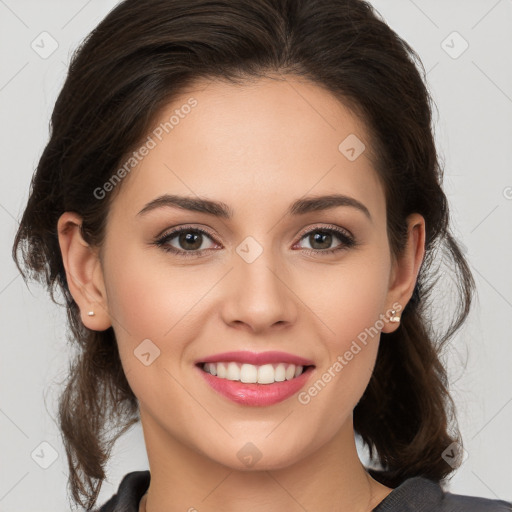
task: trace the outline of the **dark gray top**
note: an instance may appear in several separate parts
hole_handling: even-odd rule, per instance
[[[422,477],[415,477],[407,480],[391,492],[372,512],[512,512],[512,503],[499,500],[494,500],[460,495],[444,492],[438,483]],[[120,484],[117,492],[110,500],[98,509],[94,509],[93,512],[138,512],[139,502],[149,486],[150,480],[150,471],[137,471],[126,474]]]

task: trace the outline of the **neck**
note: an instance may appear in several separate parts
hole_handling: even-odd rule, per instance
[[[369,512],[388,495],[391,489],[380,484],[370,477],[360,462],[356,448],[351,418],[341,431],[319,450],[282,469],[240,471],[219,464],[172,439],[157,426],[143,421],[144,434],[151,473],[150,485],[141,506],[141,512],[207,511],[212,510],[255,512],[262,510],[273,512],[285,510],[295,512],[323,510],[361,512]]]

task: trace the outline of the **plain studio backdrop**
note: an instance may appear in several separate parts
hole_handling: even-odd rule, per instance
[[[477,283],[478,297],[466,326],[452,341],[447,352],[451,383],[466,451],[464,464],[449,482],[449,490],[456,493],[512,500],[512,471],[510,461],[512,450],[512,271],[512,58],[512,2],[508,0],[376,0],[372,2],[388,24],[418,52],[428,73],[428,84],[439,111],[434,111],[436,141],[445,171],[444,187],[450,201],[454,231],[468,258]],[[64,379],[69,355],[66,339],[64,309],[53,304],[42,287],[34,283],[27,289],[10,256],[12,241],[28,195],[30,179],[48,138],[48,122],[58,93],[64,81],[71,53],[117,2],[113,0],[0,0],[0,97],[1,119],[0,224],[1,228],[0,315],[1,322],[0,389],[0,511],[5,512],[51,512],[68,509],[66,457],[55,420],[59,384]],[[124,473],[148,468],[140,423],[117,442],[97,504],[101,504],[114,493]]]

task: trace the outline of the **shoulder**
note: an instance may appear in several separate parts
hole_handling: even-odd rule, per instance
[[[446,493],[443,502],[447,512],[512,512],[512,502],[508,502],[501,500],[489,499],[477,497]]]
[[[108,501],[98,508],[95,509],[91,512],[138,512],[139,504],[141,498],[148,488],[150,481],[150,473],[148,469],[144,471],[138,471],[127,473],[123,478],[119,486],[116,494],[111,497]]]
[[[421,477],[415,477],[407,480],[393,490],[372,512],[508,512],[512,512],[512,503],[501,500],[496,500],[462,495],[445,492],[437,482]],[[140,500],[149,486],[150,480],[150,471],[134,471],[125,475],[120,483],[117,493],[99,508],[93,510],[93,512],[137,512]]]
[[[374,512],[489,512],[512,512],[512,503],[504,501],[456,494],[444,491],[438,483],[423,477],[414,477],[407,480],[394,490],[375,508]]]

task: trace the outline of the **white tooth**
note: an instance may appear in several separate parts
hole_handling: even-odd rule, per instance
[[[276,382],[281,382],[285,380],[285,372],[286,374],[285,366],[283,363],[279,363],[275,369],[275,374],[274,378]]]
[[[258,381],[256,382],[263,384],[269,384],[274,382],[274,377],[275,373],[272,364],[265,364],[267,365],[263,365],[258,368]]]
[[[203,370],[220,378],[247,383],[271,384],[275,382],[281,382],[286,380],[290,380],[302,374],[304,370],[304,366],[296,366],[293,364],[279,363],[275,365],[267,364],[261,366],[257,366],[249,364],[242,364],[234,362],[221,362],[217,363],[203,363]]]
[[[225,363],[220,362],[216,364],[217,368],[217,376],[221,378],[226,378],[227,372],[227,364]]]
[[[240,378],[241,382],[248,383],[256,383],[258,379],[258,369],[256,366],[249,364],[242,364],[240,371]]]
[[[227,372],[226,378],[229,380],[240,380],[240,369],[237,363],[233,362],[229,362],[231,363],[228,363]]]
[[[289,364],[286,369],[285,376],[286,380],[291,380],[293,377],[294,379],[295,371],[295,365],[293,364]]]

